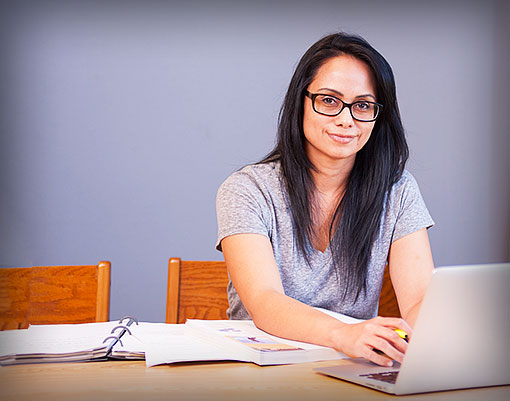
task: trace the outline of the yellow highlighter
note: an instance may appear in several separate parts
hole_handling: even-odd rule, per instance
[[[400,329],[395,329],[394,331],[403,339],[407,342],[409,341],[409,339],[408,334],[404,331]]]

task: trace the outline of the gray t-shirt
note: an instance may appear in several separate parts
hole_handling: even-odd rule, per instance
[[[401,178],[391,189],[384,208],[380,232],[372,248],[372,253],[367,272],[367,292],[361,292],[356,302],[353,295],[349,295],[342,301],[345,279],[335,273],[329,246],[324,252],[316,250],[309,243],[310,255],[310,266],[297,248],[289,203],[281,175],[280,162],[273,162],[265,164],[249,165],[231,175],[219,188],[216,201],[218,228],[217,249],[221,251],[221,239],[231,235],[245,233],[255,233],[267,236],[272,244],[274,255],[280,274],[285,294],[308,305],[327,309],[357,318],[368,319],[377,315],[379,298],[390,245],[394,241],[419,229],[431,227],[434,223],[425,205],[414,177],[406,170]],[[246,319],[250,318],[231,282],[228,287],[229,308],[227,314],[230,319]]]

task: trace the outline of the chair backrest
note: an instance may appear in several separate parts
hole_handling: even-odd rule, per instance
[[[384,273],[383,284],[379,300],[379,308],[378,315],[386,317],[401,317],[401,315],[398,304],[389,273],[388,266],[387,266]]]
[[[0,330],[10,329],[25,328],[30,324],[54,324],[99,322],[108,321],[109,316],[111,262],[103,261],[97,265],[71,266],[44,266],[21,268],[0,268]]]
[[[169,258],[168,270],[167,300],[166,311],[166,323],[183,323],[188,319],[204,319],[209,320],[226,319],[226,311],[228,307],[227,293],[228,277],[225,261],[183,261],[179,258]],[[387,268],[386,268],[379,304],[379,315],[386,316],[400,317],[400,313]]]
[[[228,277],[225,261],[183,261],[179,258],[169,258],[168,273],[166,316],[166,323],[183,323],[188,319],[203,319],[207,320],[226,319],[226,311],[228,307],[227,293]]]

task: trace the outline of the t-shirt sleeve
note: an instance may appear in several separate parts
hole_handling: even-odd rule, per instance
[[[409,172],[405,171],[397,186],[395,195],[398,200],[398,211],[392,239],[393,242],[407,235],[424,228],[429,228],[433,226],[434,222],[427,208],[420,192],[418,184],[413,176]]]
[[[269,237],[270,217],[268,210],[267,200],[264,194],[264,189],[250,176],[241,171],[233,174],[222,184],[218,190],[216,200],[216,206],[218,230],[218,235],[216,245],[217,250],[222,251],[221,246],[221,242],[225,237],[236,234],[249,233],[261,234]]]

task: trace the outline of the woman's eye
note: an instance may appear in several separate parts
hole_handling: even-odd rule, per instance
[[[359,102],[355,104],[356,109],[357,109],[360,111],[368,111],[372,109],[372,107],[371,103],[367,102]]]
[[[338,101],[337,99],[333,97],[329,97],[325,96],[326,97],[322,97],[321,101],[324,106],[333,107],[337,107],[338,105]]]

